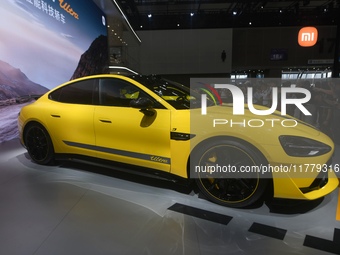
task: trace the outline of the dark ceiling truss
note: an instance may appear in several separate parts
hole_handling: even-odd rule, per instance
[[[206,28],[219,28],[242,27],[255,26],[259,27],[264,26],[289,26],[322,25],[333,25],[338,23],[340,0],[305,0],[295,1],[281,0],[261,1],[243,0],[239,1],[205,0],[173,0],[169,1],[157,0],[120,0],[117,2],[121,5],[134,29],[153,29]]]

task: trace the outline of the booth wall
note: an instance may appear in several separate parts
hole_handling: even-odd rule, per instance
[[[266,69],[279,69],[281,75],[281,69],[285,67],[312,67],[316,65],[324,65],[328,62],[332,61],[334,53],[336,33],[336,26],[321,26],[316,28],[318,29],[318,40],[315,46],[309,47],[301,47],[298,43],[298,34],[301,27],[250,28],[238,28],[233,30],[233,54],[232,63],[233,69],[254,69],[259,68]],[[275,54],[283,54],[282,57],[275,58]]]
[[[229,73],[231,70],[232,48],[232,29],[197,29],[192,30],[166,30],[144,31],[137,31],[142,41],[140,49],[140,69],[142,74],[190,74],[221,73]],[[222,50],[226,50],[226,60],[222,63],[221,56]]]

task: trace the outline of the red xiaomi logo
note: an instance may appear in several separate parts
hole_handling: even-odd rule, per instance
[[[315,45],[317,41],[318,37],[318,32],[316,28],[314,27],[305,27],[301,29],[300,30],[298,36],[298,42],[300,46],[305,47],[310,47]]]

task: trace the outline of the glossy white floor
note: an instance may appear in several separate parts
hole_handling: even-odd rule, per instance
[[[176,185],[169,182],[120,174],[110,174],[107,170],[69,163],[50,167],[36,165],[30,161],[25,151],[16,139],[0,144],[0,255],[47,255],[125,254],[129,255],[138,254],[263,254],[340,254],[340,222],[335,219],[338,201],[338,189],[322,200],[309,203],[286,201],[270,201],[251,209],[231,209],[218,206],[198,197],[190,188]]]

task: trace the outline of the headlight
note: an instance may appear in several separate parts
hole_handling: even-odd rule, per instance
[[[295,136],[280,136],[279,139],[282,146],[285,151],[289,156],[302,157],[309,157],[322,155],[328,153],[332,149],[330,146],[318,141],[307,138]]]

